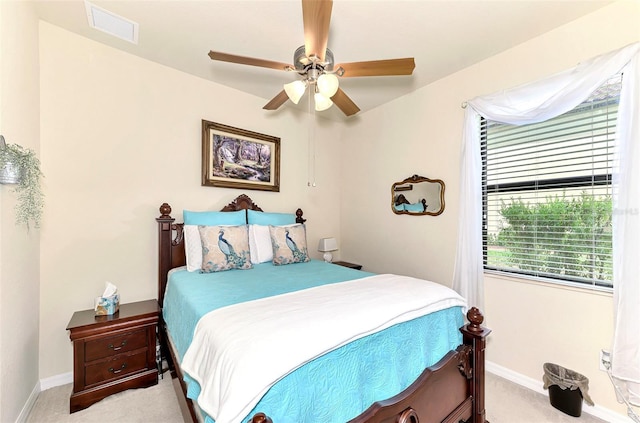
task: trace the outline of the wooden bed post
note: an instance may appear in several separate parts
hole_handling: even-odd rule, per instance
[[[171,264],[172,260],[171,255],[172,249],[170,248],[172,241],[172,233],[173,235],[172,225],[176,220],[170,216],[171,208],[168,203],[163,203],[159,209],[161,216],[155,219],[158,223],[159,247],[159,271],[158,275],[159,279],[158,284],[158,302],[161,308],[163,307],[163,302],[164,292],[166,285],[168,272],[171,268]]]
[[[477,308],[473,307],[467,312],[467,318],[469,323],[459,330],[463,333],[463,344],[471,346],[473,355],[472,360],[473,376],[471,390],[473,401],[471,423],[486,423],[485,400],[485,357],[486,337],[492,330],[480,326],[485,318]]]

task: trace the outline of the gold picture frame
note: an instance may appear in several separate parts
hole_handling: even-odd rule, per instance
[[[280,166],[280,138],[205,120],[202,120],[202,185],[218,187],[270,191],[279,192]]]

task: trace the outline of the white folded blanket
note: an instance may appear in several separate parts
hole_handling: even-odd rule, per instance
[[[271,386],[292,371],[310,361],[345,344],[399,323],[454,306],[466,306],[465,301],[454,291],[442,285],[420,279],[395,275],[378,275],[360,279],[322,286],[234,305],[215,310],[203,316],[196,326],[192,343],[185,354],[181,368],[201,385],[198,405],[218,423],[238,423],[251,411]]]

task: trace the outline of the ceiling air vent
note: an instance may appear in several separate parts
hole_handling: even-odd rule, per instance
[[[91,27],[134,44],[138,44],[138,23],[132,21],[85,1],[85,6],[89,25]]]

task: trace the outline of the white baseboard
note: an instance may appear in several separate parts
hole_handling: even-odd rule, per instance
[[[15,423],[25,423],[40,393],[45,390],[71,383],[73,383],[73,372],[62,374],[40,380],[34,387],[18,417]]]
[[[487,361],[485,364],[486,371],[541,394],[548,395],[548,391],[544,390],[542,380],[537,380],[513,371],[497,364]],[[629,423],[630,419],[625,415],[623,415],[601,406],[596,405],[581,408],[584,412],[611,423]]]
[[[39,387],[41,391],[47,390],[55,387],[65,385],[73,382],[73,372],[61,374],[40,380]]]
[[[16,423],[25,423],[30,413],[34,406],[40,392],[41,392],[39,388],[39,383],[36,383],[24,406],[21,411],[16,420]]]

